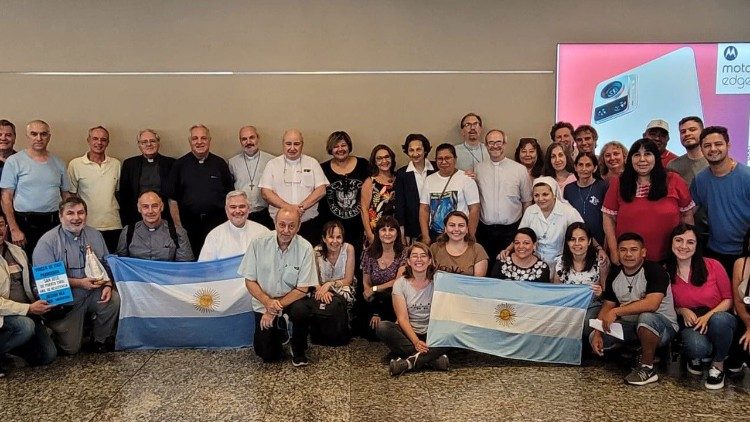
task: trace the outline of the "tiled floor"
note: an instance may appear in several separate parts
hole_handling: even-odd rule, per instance
[[[690,376],[674,362],[658,383],[643,387],[630,387],[621,383],[626,370],[612,363],[591,362],[583,367],[540,365],[509,361],[462,351],[453,354],[452,369],[448,372],[408,373],[398,378],[391,378],[380,361],[385,352],[383,345],[357,339],[347,348],[327,348],[312,346],[309,354],[312,364],[304,368],[294,368],[289,361],[280,364],[262,365],[250,349],[218,351],[186,350],[108,353],[103,355],[87,354],[62,358],[47,368],[26,368],[17,360],[10,376],[0,380],[0,421],[274,421],[386,421],[599,420],[750,420],[750,374],[738,382],[730,381],[722,391],[706,391],[697,377]]]

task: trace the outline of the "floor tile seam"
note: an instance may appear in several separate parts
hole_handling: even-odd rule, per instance
[[[154,357],[157,352],[158,351],[154,350],[149,352],[149,356],[147,358],[121,385],[109,396],[108,400],[104,402],[99,412],[96,412],[87,422],[93,422],[109,405],[125,387],[128,384],[133,380],[135,376],[139,374],[140,372],[150,360]]]

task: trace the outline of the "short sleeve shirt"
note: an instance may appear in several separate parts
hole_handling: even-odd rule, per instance
[[[278,298],[282,297],[296,288],[304,289],[319,285],[318,276],[314,262],[315,256],[313,248],[310,243],[298,235],[294,236],[287,249],[283,251],[279,248],[276,230],[266,235],[252,240],[243,258],[237,273],[249,280],[255,280],[264,292],[272,298]],[[259,300],[253,297],[252,302],[253,311],[260,313],[265,313],[266,309]]]
[[[329,184],[318,161],[308,155],[302,155],[298,160],[290,161],[283,155],[270,160],[267,164],[260,182],[260,187],[272,190],[285,201],[290,204],[298,205],[303,201],[317,188]],[[318,203],[305,210],[300,221],[305,222],[318,216]],[[269,204],[269,213],[274,220],[279,209]]]
[[[37,162],[29,156],[28,151],[24,150],[10,156],[6,161],[0,180],[0,188],[16,190],[13,200],[15,212],[57,212],[59,203],[61,199],[61,191],[70,191],[69,178],[62,160],[49,153],[46,162]]]
[[[264,151],[258,151],[254,157],[249,157],[243,152],[232,157],[228,161],[229,170],[233,177],[235,189],[244,191],[247,195],[250,203],[250,211],[255,213],[269,206],[262,197],[259,183],[268,162],[274,157],[270,154]]]
[[[433,243],[430,248],[433,256],[433,262],[438,270],[457,274],[474,275],[474,266],[479,262],[488,260],[488,255],[482,246],[476,242],[468,245],[464,253],[458,256],[449,255],[444,243]]]
[[[444,220],[447,215],[454,210],[461,211],[468,214],[468,209],[469,205],[478,204],[480,201],[478,188],[474,180],[470,178],[461,170],[457,170],[452,177],[443,177],[437,172],[430,175],[426,178],[424,189],[421,194],[420,203],[422,204],[429,205],[430,213],[429,229],[440,234],[444,231]]]
[[[406,302],[409,322],[416,334],[426,334],[428,327],[434,286],[432,282],[428,283],[423,289],[415,289],[404,277],[400,277],[394,284],[392,294],[394,296],[402,296]]]
[[[107,156],[101,164],[92,162],[85,153],[82,157],[75,158],[69,163],[68,170],[70,181],[70,192],[77,195],[86,202],[88,210],[87,217],[87,224],[98,230],[116,230],[122,228],[119,211],[119,205],[114,193],[119,190],[119,184],[121,169],[121,162],[115,158]]]

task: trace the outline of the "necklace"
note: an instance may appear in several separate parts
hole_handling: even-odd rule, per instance
[[[480,150],[480,156],[481,160],[477,158],[475,154],[471,151],[466,144],[465,142],[463,145],[463,146],[472,157],[473,161],[477,163],[477,164],[483,161],[483,151],[481,147],[481,143],[478,149]]]
[[[250,184],[249,186],[252,191],[255,187],[254,183],[254,179],[257,173],[257,172],[259,165],[260,156],[260,152],[256,153],[258,156],[258,161],[252,174],[252,176],[250,172],[247,157],[247,155],[243,152],[242,154],[248,176],[250,177]]]
[[[640,271],[640,267],[633,275],[629,277],[629,276],[625,274],[624,269],[623,271],[623,275],[628,285],[628,293],[631,294],[634,286],[635,280],[635,278]]]
[[[584,220],[586,215],[588,200],[589,196],[594,185],[594,183],[592,183],[588,188],[585,195],[581,192],[583,192],[583,188],[579,185],[578,194],[579,192],[579,197],[581,201],[583,209],[583,213]]]

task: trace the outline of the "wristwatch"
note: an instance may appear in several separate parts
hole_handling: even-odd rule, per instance
[[[378,286],[376,285],[372,287],[372,291],[375,292],[379,291],[378,290]]]

